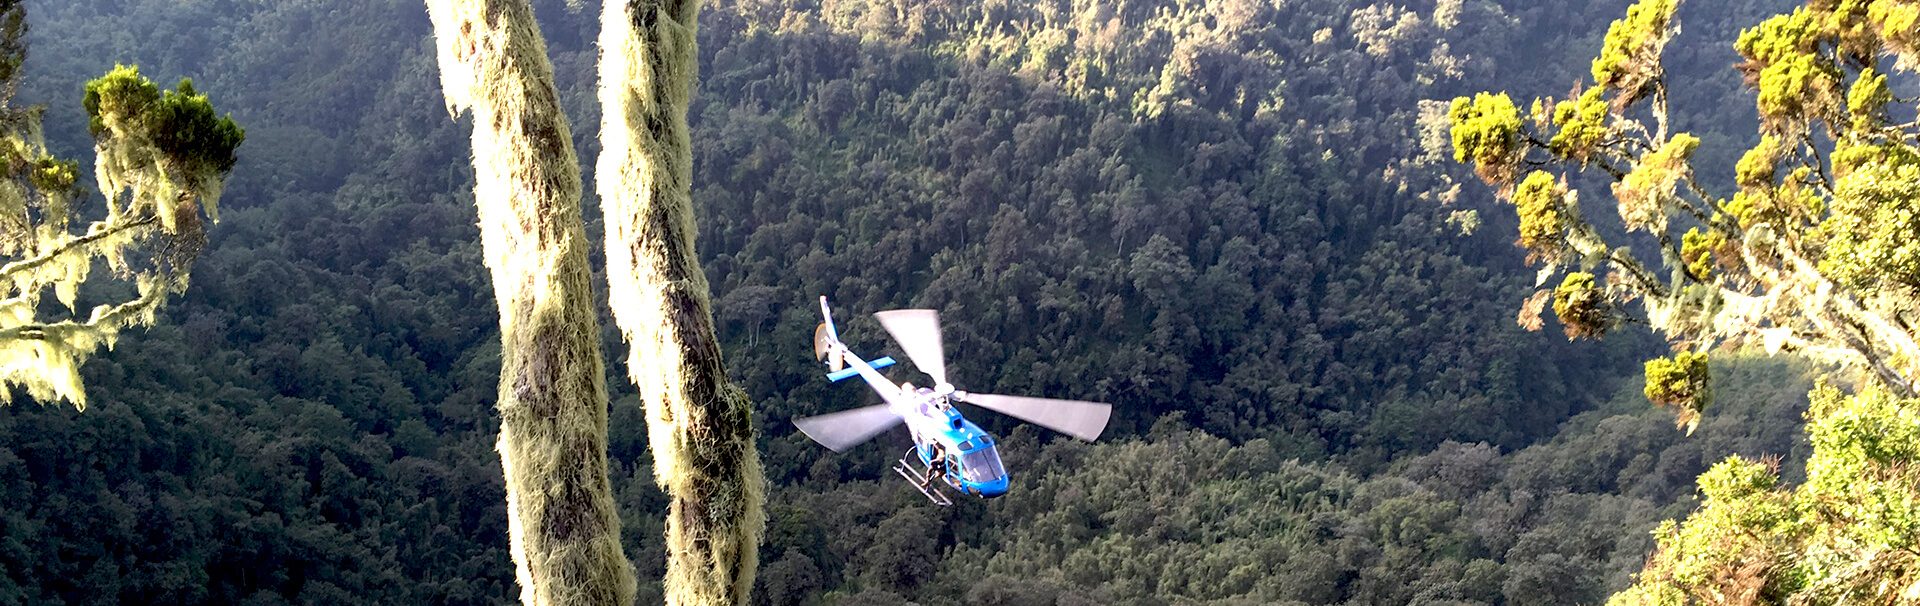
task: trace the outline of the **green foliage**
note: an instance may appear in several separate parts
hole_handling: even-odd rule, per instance
[[[1863,69],[1847,92],[1847,108],[1850,121],[1850,128],[1855,131],[1868,132],[1881,128],[1886,121],[1887,113],[1886,106],[1894,101],[1893,94],[1887,83],[1887,77],[1873,69]]]
[[[1722,461],[1698,477],[1697,482],[1701,495],[1708,500],[1729,501],[1746,498],[1773,489],[1778,483],[1777,471],[1765,464],[1735,456]]]
[[[1506,94],[1480,93],[1471,98],[1457,97],[1451,103],[1448,114],[1454,159],[1458,162],[1471,163],[1483,178],[1492,183],[1509,183],[1517,169],[1518,153],[1522,150],[1520,136],[1521,118],[1517,108]]]
[[[183,81],[181,91],[163,94],[132,67],[120,66],[86,85],[83,105],[93,122],[99,160],[95,167],[108,203],[106,216],[79,234],[70,233],[71,199],[80,195],[78,162],[51,157],[41,139],[39,109],[17,110],[5,106],[12,93],[0,98],[0,112],[7,129],[0,137],[0,167],[13,186],[0,190],[0,245],[7,296],[0,309],[0,402],[12,401],[12,386],[24,387],[29,396],[42,402],[66,400],[83,409],[87,400],[78,369],[99,347],[113,345],[122,329],[155,324],[156,314],[170,296],[186,289],[188,271],[206,238],[197,216],[203,202],[210,213],[243,136],[231,119],[213,119],[211,104]],[[10,3],[0,7],[0,86],[11,92],[23,52],[23,8]],[[135,291],[123,300],[98,302],[85,316],[80,313],[81,289],[100,260]],[[70,314],[45,320],[37,308],[43,291],[51,289]],[[155,141],[171,142],[155,150]]]
[[[1754,27],[1742,31],[1734,46],[1736,52],[1755,64],[1744,68],[1750,71],[1812,53],[1817,42],[1817,23],[1813,13],[1803,7],[1786,14],[1774,15]]]
[[[184,78],[174,90],[164,93],[153,110],[150,127],[156,145],[161,151],[182,164],[185,171],[195,174],[225,174],[230,172],[237,160],[235,152],[245,138],[244,130],[229,116],[217,116],[207,96],[194,90],[190,80]]]
[[[236,151],[245,138],[244,130],[229,117],[217,116],[209,100],[184,78],[174,90],[164,91],[139,73],[137,66],[117,65],[111,72],[86,84],[83,105],[89,117],[89,128],[105,158],[101,189],[115,193],[124,188],[133,190],[132,213],[157,212],[168,231],[178,230],[182,212],[197,212],[191,204],[184,210],[172,199],[184,190],[195,205],[203,205],[209,216],[217,221],[217,203],[222,183],[237,160]]]
[[[1888,50],[1894,53],[1910,64],[1920,59],[1920,7],[1909,3],[1882,0],[1871,4],[1868,8],[1867,22],[1876,27],[1877,31],[1871,32],[1886,43]]]
[[[1596,147],[1613,135],[1609,121],[1611,113],[1603,95],[1605,88],[1591,88],[1573,100],[1561,101],[1554,105],[1552,123],[1559,128],[1549,143],[1549,149],[1558,156],[1584,162],[1594,152]]]
[[[73,191],[78,182],[79,166],[78,161],[62,160],[46,156],[34,160],[27,178],[34,188],[43,191],[77,193]]]
[[[1529,205],[1517,205],[1528,259],[1581,260],[1583,271],[1593,264],[1610,265],[1623,302],[1642,300],[1647,322],[1678,347],[1764,345],[1769,353],[1785,347],[1870,373],[1906,394],[1920,388],[1920,331],[1914,330],[1914,263],[1905,238],[1916,230],[1910,203],[1918,174],[1909,143],[1920,123],[1886,124],[1898,77],[1882,69],[1912,70],[1896,42],[1869,26],[1895,2],[1817,0],[1743,31],[1734,47],[1747,61],[1737,67],[1756,96],[1762,139],[1733,165],[1736,191],[1730,199],[1716,199],[1696,177],[1695,162],[1702,139],[1686,132],[1669,136],[1673,118],[1666,89],[1646,95],[1662,78],[1660,49],[1678,28],[1672,2],[1639,2],[1611,27],[1592,71],[1598,86],[1618,91],[1610,114],[1581,109],[1591,101],[1560,103],[1551,121],[1540,117],[1516,136],[1523,148],[1505,153],[1510,164],[1597,168],[1613,179],[1611,190],[1624,228],[1653,235],[1654,254],[1636,252],[1570,207],[1555,223],[1565,228],[1557,241],[1528,236]],[[1614,140],[1594,147],[1567,126],[1590,114],[1607,119]],[[1508,191],[1505,181],[1489,179],[1503,197],[1538,199],[1540,189]],[[1546,142],[1537,132],[1561,128]]]
[[[1743,154],[1736,167],[1736,183],[1742,190],[1746,190],[1771,187],[1774,183],[1775,170],[1783,152],[1780,139],[1772,135],[1764,135],[1756,145]]]
[[[1675,202],[1675,188],[1692,175],[1691,157],[1701,140],[1687,133],[1679,133],[1661,144],[1658,148],[1642,157],[1632,170],[1614,186],[1613,190],[1624,225],[1630,230],[1644,230],[1657,233],[1663,233]]]
[[[1688,230],[1683,236],[1680,253],[1682,262],[1692,279],[1703,282],[1709,281],[1713,278],[1715,265],[1732,270],[1738,270],[1741,262],[1737,252],[1731,249],[1730,243],[1724,232],[1715,230],[1704,231],[1696,227]]]
[[[1854,523],[1835,528],[1820,528],[1837,547],[1855,541],[1865,548],[1852,553],[1827,555],[1861,557],[1879,553],[1908,551],[1909,574],[1885,577],[1920,582],[1911,549],[1920,544],[1920,472],[1910,463],[1920,458],[1920,400],[1897,398],[1883,389],[1871,388],[1856,394],[1846,394],[1828,384],[1812,392],[1806,432],[1814,450],[1808,464],[1807,494],[1801,498],[1816,513],[1849,520]]]
[[[158,86],[140,74],[137,66],[118,64],[104,76],[90,81],[85,85],[82,104],[89,117],[89,131],[97,138],[105,136],[115,127],[146,129],[147,125],[142,123],[150,116],[149,110],[159,102],[162,93]],[[129,121],[135,122],[133,126],[122,126]]]
[[[1835,179],[1844,179],[1855,169],[1870,163],[1875,163],[1888,167],[1897,167],[1915,164],[1920,164],[1920,149],[1904,142],[1887,140],[1877,143],[1865,138],[1855,138],[1838,143],[1831,157],[1833,171]]]
[[[1555,429],[1611,384],[1614,367],[1643,342],[1611,338],[1603,350],[1514,337],[1499,308],[1533,281],[1492,249],[1511,237],[1457,238],[1425,204],[1434,183],[1412,141],[1410,108],[1494,71],[1523,78],[1565,63],[1566,31],[1607,7],[1445,2],[1401,8],[1315,0],[1091,6],[1080,15],[1046,4],[835,2],[830,12],[769,3],[711,3],[701,15],[703,89],[694,98],[696,219],[731,368],[753,396],[776,506],[757,597],[769,604],[1167,604],[1223,595],[1215,603],[1597,603],[1644,557],[1649,527],[1725,449],[1786,452],[1795,442],[1768,414],[1720,411],[1700,429],[1725,441],[1681,442],[1660,414],[1615,404]],[[249,121],[247,167],[235,175],[221,231],[167,323],[89,365],[90,413],[17,407],[1,421],[8,527],[41,529],[0,552],[0,593],[24,603],[505,603],[516,597],[494,448],[498,326],[466,190],[465,127],[443,115],[429,49],[416,2],[192,4],[138,0],[108,12],[88,3],[48,3],[44,59],[69,58],[36,92],[76,90],[108,41],[128,39],[153,76],[189,71]],[[816,323],[802,304],[825,292],[855,311],[930,305],[947,314],[954,377],[985,389],[1120,401],[1112,442],[1086,447],[1046,437],[1007,439],[1014,496],[935,512],[886,474],[891,448],[832,456],[788,432],[785,418],[854,406],[855,393],[825,382],[786,346]],[[613,406],[608,454],[643,603],[658,603],[666,549],[639,400],[626,393]],[[590,116],[594,25],[543,4],[563,107]],[[1158,83],[1176,40],[1186,47],[1156,118],[1135,113],[1129,86]],[[1295,506],[1288,495],[1342,494],[1340,485],[1365,485],[1364,498]],[[72,148],[84,145],[84,124],[76,111],[48,133]],[[1013,553],[1006,573],[979,573],[981,554]],[[1174,455],[1180,434],[1229,446]],[[1161,415],[1184,418],[1198,429],[1149,434]],[[1793,371],[1749,373],[1738,384],[1767,384]],[[1325,479],[1326,491],[1272,480]],[[1377,28],[1352,16],[1363,8],[1381,15]],[[1148,265],[1132,261],[1158,235]]]
[[[1559,286],[1554,289],[1553,309],[1569,339],[1602,337],[1611,327],[1613,322],[1611,306],[1604,292],[1596,287],[1594,274],[1582,272],[1570,272]]]
[[[1708,355],[1704,352],[1683,351],[1669,357],[1662,357],[1646,361],[1644,367],[1645,386],[1644,393],[1648,400],[1656,404],[1674,407],[1678,424],[1690,433],[1699,425],[1700,415],[1713,401],[1709,379]]]
[[[1804,166],[1793,170],[1775,186],[1740,191],[1724,205],[1726,212],[1737,221],[1740,227],[1747,229],[1764,224],[1792,228],[1797,230],[1816,223],[1816,218],[1825,212],[1826,202],[1818,189],[1804,185],[1812,172]]]
[[[1874,293],[1888,284],[1920,289],[1920,239],[1914,236],[1920,232],[1920,163],[1909,158],[1892,161],[1868,161],[1852,169],[1838,180],[1833,198],[1834,210],[1820,226],[1819,232],[1827,238],[1827,254],[1820,262],[1820,270],[1850,288]]]
[[[1616,596],[1610,604],[1679,604],[1694,600],[1736,599],[1751,603],[1910,603],[1920,595],[1920,477],[1911,462],[1920,456],[1920,401],[1896,398],[1880,387],[1849,395],[1825,383],[1812,391],[1806,430],[1813,451],[1806,463],[1806,482],[1796,487],[1778,487],[1777,468],[1738,457],[1728,458],[1700,477],[1701,507],[1679,524],[1669,521],[1654,532],[1660,546],[1632,588]]]
[[[1639,393],[1623,393],[1617,409],[1583,413],[1551,441],[1506,453],[1482,444],[1447,443],[1430,453],[1400,460],[1388,472],[1359,476],[1330,465],[1291,460],[1266,439],[1234,444],[1193,431],[1158,428],[1142,439],[1090,445],[1062,442],[1033,446],[1029,432],[1015,432],[1007,448],[1018,489],[989,507],[953,509],[951,548],[933,577],[906,598],[924,604],[1053,604],[1078,599],[1105,604],[1181,603],[1322,604],[1360,603],[1597,604],[1645,559],[1657,518],[1684,511],[1695,477],[1732,452],[1785,451],[1800,439],[1797,431],[1769,421],[1794,417],[1804,406],[1804,370],[1776,360],[1722,360],[1715,382],[1726,390],[1726,407],[1700,431],[1714,441],[1684,439],[1670,429],[1664,414],[1637,404]],[[845,504],[840,493],[819,490],[799,497],[824,535],[850,534],[844,546],[828,545],[826,559],[858,556],[877,524],[912,512],[886,512],[884,505]],[[924,530],[909,534],[947,545]]]
[[[1840,96],[1840,72],[1818,56],[1810,53],[1797,53],[1767,64],[1759,73],[1757,88],[1758,109],[1764,121],[1776,125],[1798,125],[1810,118],[1828,118],[1827,107]],[[1775,126],[1779,129],[1789,126]]]
[[[1642,96],[1661,76],[1659,56],[1670,35],[1669,27],[1679,3],[1674,0],[1640,0],[1628,7],[1625,17],[1610,23],[1600,54],[1591,65],[1592,76],[1599,87],[1616,91],[1615,105],[1623,107]]]
[[[1763,464],[1732,457],[1702,475],[1702,487],[1728,491],[1722,494],[1707,494],[1700,507],[1684,524],[1665,521],[1653,532],[1658,545],[1645,570],[1637,575],[1635,585],[1609,599],[1609,606],[1648,605],[1685,605],[1700,600],[1725,600],[1731,603],[1777,603],[1784,591],[1777,581],[1773,551],[1779,548],[1776,530],[1792,516],[1791,505],[1783,494],[1761,488],[1773,484],[1772,472]]]
[[[1530,260],[1548,258],[1564,240],[1565,225],[1560,213],[1565,212],[1567,191],[1565,184],[1544,171],[1532,171],[1516,189],[1512,197],[1520,222],[1518,245],[1528,250]]]
[[[1418,149],[1411,112],[1425,98],[1451,98],[1452,87],[1406,79],[1433,66],[1437,38],[1459,47],[1505,18],[1486,5],[1469,6],[1456,31],[1436,30],[1426,14],[1382,7],[1345,35],[1358,4],[1243,5],[1166,2],[1153,10],[1115,12],[1117,22],[1062,20],[1044,3],[976,14],[977,3],[911,5],[895,28],[897,12],[880,4],[848,3],[845,14],[792,11],[777,19],[745,11],[714,11],[712,53],[694,109],[696,208],[722,330],[747,391],[797,403],[793,415],[834,411],[835,396],[811,390],[775,344],[816,323],[780,304],[773,315],[751,309],[757,300],[787,301],[826,294],[847,308],[938,307],[946,318],[956,384],[1115,401],[1115,431],[1142,430],[1163,414],[1189,415],[1197,428],[1239,440],[1299,432],[1333,453],[1364,448],[1370,461],[1452,439],[1509,445],[1580,405],[1575,386],[1621,370],[1617,361],[1571,371],[1590,379],[1550,378],[1557,345],[1515,353],[1492,302],[1511,297],[1529,281],[1502,260],[1481,266],[1483,238],[1458,238],[1445,222],[1453,213],[1414,201],[1444,197],[1452,185],[1410,165],[1447,158],[1447,102],[1426,104],[1434,150]],[[1174,65],[1165,113],[1147,120],[1129,100],[1083,101],[1071,74],[1017,73],[1019,46],[983,48],[971,59],[948,54],[1023,29],[1074,28],[1073,56],[1102,53],[1084,23],[1105,23],[1139,41],[1111,49],[1127,56],[1201,37],[1194,66]],[[1239,94],[1205,94],[1244,85],[1239,75],[1285,81],[1248,99],[1285,98],[1250,117],[1234,113]],[[791,442],[797,462],[769,453],[769,477],[806,477],[807,442]],[[1357,82],[1350,74],[1384,61],[1411,69]],[[765,69],[766,65],[826,56],[811,73]],[[1108,64],[1116,88],[1138,75]],[[1545,393],[1566,393],[1573,402],[1545,404]],[[1214,18],[1202,34],[1177,28]],[[866,46],[917,35],[927,42]],[[1461,379],[1457,386],[1429,382],[1441,374]]]

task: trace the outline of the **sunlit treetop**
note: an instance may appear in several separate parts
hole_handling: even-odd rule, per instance
[[[1895,101],[1885,75],[1871,68],[1863,69],[1847,92],[1847,104],[1850,130],[1857,132],[1869,132],[1883,127],[1887,118],[1887,105]]]
[[[1840,97],[1840,84],[1842,76],[1839,70],[1819,56],[1808,53],[1795,53],[1767,65],[1758,72],[1757,103],[1762,122],[1772,129],[1791,131],[1809,119],[1828,120],[1835,118],[1833,102]]]
[[[1689,228],[1682,239],[1681,257],[1689,276],[1696,281],[1708,282],[1715,271],[1739,271],[1742,263],[1738,250],[1730,247],[1724,232],[1703,230],[1697,226]]]
[[[1547,258],[1558,253],[1563,245],[1565,228],[1562,214],[1567,205],[1565,199],[1568,194],[1566,186],[1551,174],[1543,171],[1532,171],[1514,192],[1511,199],[1515,206],[1520,222],[1518,245],[1527,250],[1530,258]]]
[[[1815,0],[1742,31],[1735,46],[1760,125],[1754,146],[1743,153],[1730,175],[1699,175],[1692,164],[1702,141],[1685,133],[1669,135],[1666,82],[1659,49],[1676,29],[1673,0],[1640,0],[1611,28],[1592,70],[1594,88],[1616,91],[1604,113],[1584,94],[1568,102],[1533,101],[1534,119],[1507,130],[1490,92],[1453,100],[1455,159],[1470,163],[1502,199],[1512,200],[1528,261],[1542,266],[1539,285],[1563,271],[1566,279],[1527,298],[1517,320],[1530,331],[1541,328],[1540,309],[1548,298],[1569,337],[1600,337],[1613,321],[1644,323],[1665,336],[1676,353],[1646,362],[1644,394],[1691,433],[1713,402],[1709,357],[1714,351],[1792,352],[1823,365],[1852,395],[1827,386],[1812,393],[1807,430],[1813,448],[1804,485],[1783,487],[1773,462],[1731,458],[1699,477],[1701,505],[1684,523],[1667,522],[1654,532],[1659,547],[1632,585],[1609,604],[1920,604],[1920,377],[1920,122],[1913,119],[1916,41],[1920,41],[1920,4],[1909,0]],[[1635,234],[1608,240],[1576,201],[1582,171],[1605,173],[1621,224]]]
[[[1711,387],[1709,381],[1708,355],[1703,352],[1681,352],[1671,357],[1663,357],[1647,361],[1644,368],[1645,378],[1644,394],[1652,403],[1672,407],[1676,412],[1678,424],[1690,433],[1698,426],[1701,411],[1711,403]]]
[[[1610,606],[1659,606],[1710,603],[1786,604],[1911,604],[1920,594],[1920,510],[1920,467],[1911,463],[1920,456],[1920,400],[1898,398],[1875,386],[1850,395],[1825,383],[1811,392],[1806,429],[1811,450],[1802,485],[1786,486],[1779,479],[1778,461],[1735,456],[1715,465],[1697,479],[1701,504],[1682,524],[1667,520],[1652,532],[1658,546],[1632,586],[1608,600]]]
[[[236,150],[244,138],[244,132],[231,118],[217,115],[207,97],[195,90],[190,80],[183,79],[174,90],[163,90],[140,74],[137,67],[120,65],[104,76],[86,84],[83,104],[100,153],[100,189],[109,192],[132,189],[132,205],[153,204],[171,232],[178,217],[173,205],[160,203],[166,198],[189,199],[204,206],[209,216],[216,218],[219,187],[236,162]],[[190,189],[191,197],[177,195]]]
[[[1454,99],[1447,114],[1452,124],[1451,135],[1455,161],[1473,164],[1485,179],[1496,182],[1506,182],[1514,176],[1523,147],[1520,139],[1522,123],[1518,109],[1507,94],[1481,93],[1470,99],[1463,97]]]
[[[1866,13],[1870,28],[1869,35],[1877,37],[1886,44],[1886,51],[1896,56],[1906,69],[1920,68],[1920,5],[1909,2],[1898,2],[1883,1],[1870,3]]]
[[[1741,157],[1736,166],[1736,184],[1743,189],[1754,189],[1773,186],[1776,165],[1780,160],[1783,152],[1781,140],[1773,135],[1764,135],[1756,146],[1750,149]]]
[[[0,301],[0,383],[21,388],[41,403],[64,399],[84,408],[85,396],[77,369],[99,347],[112,345],[123,328],[151,325],[168,297],[185,289],[191,267],[206,239],[201,214],[212,218],[215,203],[245,134],[231,118],[216,115],[208,99],[184,80],[175,90],[162,90],[130,66],[121,66],[86,85],[83,101],[96,145],[95,173],[99,189],[106,195],[106,216],[88,223],[80,233],[71,232],[74,199],[81,195],[79,163],[50,156],[40,136],[40,110],[0,108],[6,119],[0,134],[0,168],[9,187],[0,187],[0,269],[6,294]],[[82,301],[81,286],[94,278],[96,262],[103,260],[112,274],[105,278],[133,284],[133,297],[117,301]],[[41,317],[40,295],[50,289],[68,312],[63,316]],[[0,13],[0,34],[17,11]],[[12,399],[12,389],[0,387],[0,403]],[[9,56],[0,51],[0,69]]]
[[[1690,134],[1682,133],[1663,143],[1654,151],[1643,156],[1640,162],[1613,187],[1622,221],[1629,230],[1665,231],[1676,195],[1675,188],[1691,176],[1691,157],[1700,140]]]
[[[1599,337],[1612,328],[1613,321],[1610,302],[1602,290],[1596,287],[1595,275],[1583,272],[1573,272],[1568,274],[1563,282],[1553,292],[1553,309],[1568,338]]]
[[[1886,287],[1897,286],[1905,290],[1920,289],[1920,214],[1915,213],[1915,201],[1920,199],[1920,164],[1909,156],[1900,161],[1877,160],[1864,162],[1839,179],[1834,190],[1834,210],[1818,230],[1827,242],[1826,254],[1820,261],[1820,269],[1844,286],[1869,292],[1877,292]]]
[[[1467,163],[1503,197],[1514,201],[1527,258],[1544,262],[1542,285],[1553,271],[1585,272],[1601,277],[1618,310],[1639,299],[1649,323],[1682,350],[1753,345],[1794,351],[1865,372],[1910,395],[1920,377],[1920,345],[1915,338],[1920,282],[1914,279],[1919,252],[1909,243],[1920,211],[1913,189],[1920,125],[1894,122],[1889,106],[1915,97],[1897,90],[1914,67],[1901,50],[1913,34],[1882,27],[1911,18],[1913,3],[1893,0],[1822,0],[1743,30],[1734,48],[1747,60],[1739,66],[1755,94],[1761,141],[1741,157],[1728,187],[1703,184],[1691,165],[1701,140],[1686,133],[1669,135],[1660,50],[1676,28],[1673,1],[1641,0],[1612,25],[1592,71],[1592,87],[1569,101],[1534,100],[1533,121],[1514,120],[1505,94],[1485,93],[1455,99],[1449,111],[1456,159]],[[1615,180],[1610,192],[1623,225],[1654,237],[1656,248],[1607,241],[1574,204],[1576,190],[1560,194],[1545,185],[1570,179],[1535,169],[1520,184],[1521,167],[1557,167],[1570,172],[1598,170]],[[1604,108],[1594,90],[1616,91]]]
[[[1751,63],[1742,65],[1741,69],[1751,74],[1762,68],[1788,59],[1795,56],[1814,54],[1818,35],[1816,19],[1806,8],[1800,8],[1788,13],[1771,17],[1754,27],[1742,31],[1735,44],[1735,50]]]

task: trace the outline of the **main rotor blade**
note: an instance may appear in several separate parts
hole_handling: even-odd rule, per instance
[[[887,405],[883,404],[823,415],[794,419],[794,424],[810,438],[836,452],[842,452],[871,438],[902,422],[902,418],[892,412]]]
[[[1102,433],[1110,417],[1112,405],[1104,403],[991,394],[967,393],[961,400],[1011,416],[1087,441],[1093,441]]]
[[[937,311],[926,309],[909,309],[878,312],[875,317],[905,351],[916,367],[936,380],[936,386],[948,384],[945,370],[942,335]]]

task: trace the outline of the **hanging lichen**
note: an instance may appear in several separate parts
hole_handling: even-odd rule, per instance
[[[202,209],[213,219],[213,207],[245,134],[231,118],[218,116],[209,101],[184,80],[176,90],[163,91],[131,66],[120,66],[87,85],[84,100],[95,142],[97,186],[106,197],[106,216],[77,234],[70,231],[72,200],[80,194],[78,163],[48,155],[41,131],[41,107],[18,109],[8,106],[24,55],[24,9],[18,1],[0,1],[0,279],[5,298],[0,299],[0,403],[10,402],[16,385],[37,401],[65,400],[84,410],[86,400],[77,369],[101,346],[111,347],[122,329],[151,325],[169,297],[187,288],[190,267],[205,242]],[[98,304],[84,317],[79,314],[80,290],[102,261],[110,272],[108,279],[134,282],[137,294],[129,300]],[[49,290],[67,308],[67,317],[42,318],[37,312],[42,294]]]

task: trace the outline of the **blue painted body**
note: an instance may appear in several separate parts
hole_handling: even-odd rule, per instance
[[[937,448],[948,462],[947,469],[943,479],[952,487],[964,493],[989,498],[1005,495],[1010,485],[1009,476],[997,453],[997,444],[993,437],[965,418],[956,409],[950,407],[943,409],[948,421],[941,435],[924,437],[932,438],[932,442],[918,445],[913,449],[923,465],[931,466]]]

